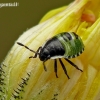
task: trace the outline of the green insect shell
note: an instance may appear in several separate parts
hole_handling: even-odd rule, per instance
[[[57,35],[56,36],[63,46],[65,50],[64,58],[73,58],[78,56],[82,53],[84,49],[84,45],[81,39],[78,35],[73,32],[68,33],[67,31],[66,33],[64,32],[62,33],[61,33]]]

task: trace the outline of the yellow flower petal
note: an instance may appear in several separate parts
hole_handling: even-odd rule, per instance
[[[100,1],[100,0],[76,0],[67,6],[54,10],[50,12],[45,16],[43,18],[38,25],[28,30],[22,34],[16,42],[20,42],[24,44],[35,51],[48,39],[57,34],[66,31],[70,32],[74,31],[75,32],[81,37],[83,41],[85,46],[85,50],[82,55],[76,58],[72,59],[72,60],[76,65],[84,71],[82,72],[81,72],[74,68],[69,64],[67,62],[63,61],[66,66],[66,68],[71,79],[69,81],[68,79],[64,73],[62,69],[60,64],[58,62],[58,72],[59,78],[56,78],[54,71],[54,67],[53,69],[54,64],[53,60],[51,60],[47,61],[46,65],[47,69],[46,73],[43,68],[43,63],[38,59],[40,58],[29,59],[30,56],[34,55],[34,54],[25,48],[21,46],[19,46],[15,41],[15,44],[10,51],[7,56],[2,65],[1,64],[2,68],[0,70],[1,74],[0,75],[1,82],[0,80],[0,99],[3,100],[15,100],[47,100],[56,100],[54,99],[61,100],[99,100],[100,98],[99,96],[100,92],[100,73],[99,75],[100,69],[100,61],[99,63],[100,55],[100,51],[99,47],[100,43],[100,17],[99,13],[100,5],[99,7]]]

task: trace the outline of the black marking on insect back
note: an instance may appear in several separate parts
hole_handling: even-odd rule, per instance
[[[65,38],[64,35],[70,40],[72,40],[72,35],[71,37],[70,33],[66,32],[63,34],[63,38]]]
[[[75,55],[79,56],[81,54],[78,53]]]
[[[82,52],[83,51],[80,51],[80,55]]]
[[[78,54],[77,52],[77,56],[78,56],[83,53],[84,49],[84,47]]]
[[[52,38],[45,43],[44,47],[42,47],[42,48],[39,55],[40,60],[43,61],[47,59],[50,59],[51,57],[58,56],[63,56],[65,52],[64,48],[60,42],[57,37],[54,37]]]
[[[71,37],[70,33],[66,32],[64,32],[60,34],[59,33],[58,38],[62,38],[61,37],[65,40],[66,43],[70,41],[71,39],[72,41],[72,35]]]
[[[76,39],[78,39],[78,35],[74,32],[72,32],[74,35]]]
[[[66,57],[69,59],[72,57],[70,56]]]
[[[75,58],[75,55],[73,55],[72,58]]]
[[[83,53],[84,49],[84,48],[77,54],[79,55]]]
[[[81,52],[80,50],[80,54],[83,53],[84,49],[84,47]]]

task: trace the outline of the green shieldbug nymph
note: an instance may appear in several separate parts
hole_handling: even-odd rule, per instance
[[[84,45],[81,39],[78,35],[73,32],[63,32],[59,34],[58,34],[51,38],[42,45],[44,46],[40,46],[37,51],[34,51],[26,46],[19,42],[17,42],[18,45],[23,46],[27,49],[36,54],[33,56],[28,57],[31,58],[37,58],[37,55],[39,55],[39,59],[42,61],[43,61],[44,68],[45,72],[47,70],[45,64],[46,61],[50,59],[54,59],[54,70],[57,78],[58,78],[57,71],[57,58],[58,58],[61,65],[64,71],[68,78],[69,79],[70,79],[67,73],[67,71],[64,64],[63,63],[61,59],[62,58],[63,58],[69,63],[77,69],[81,71],[82,72],[83,72],[80,68],[68,59],[73,58],[78,56],[83,52],[84,48]]]

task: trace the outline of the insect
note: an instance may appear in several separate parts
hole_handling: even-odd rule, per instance
[[[47,41],[35,51],[31,49],[23,44],[19,42],[17,42],[17,44],[24,47],[34,53],[36,54],[33,56],[28,57],[31,58],[37,58],[38,55],[40,57],[38,58],[42,61],[43,61],[44,70],[47,71],[45,64],[46,61],[50,59],[54,59],[54,69],[56,77],[58,78],[57,71],[57,58],[58,58],[61,65],[63,69],[65,74],[67,75],[68,79],[70,79],[69,74],[68,76],[66,68],[61,59],[61,58],[65,58],[64,59],[78,70],[81,70],[79,71],[83,72],[80,68],[68,59],[73,58],[74,58],[80,55],[84,50],[84,45],[81,39],[78,35],[73,32],[64,32],[60,33],[51,38]]]

